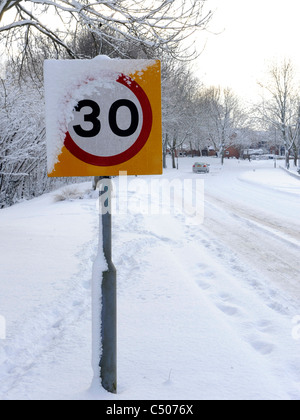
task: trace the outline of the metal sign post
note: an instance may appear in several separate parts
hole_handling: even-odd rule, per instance
[[[111,197],[112,185],[110,177],[103,177],[100,182],[100,218],[99,223],[102,228],[103,251],[107,264],[107,270],[103,272],[102,285],[101,337],[102,351],[100,362],[101,381],[103,388],[112,393],[117,393],[117,292],[117,288],[116,284],[117,274],[115,267],[112,261],[112,228]]]

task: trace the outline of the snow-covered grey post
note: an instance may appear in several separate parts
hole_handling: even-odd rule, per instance
[[[102,274],[101,301],[101,331],[98,331],[99,335],[101,334],[101,353],[99,362],[100,366],[100,373],[102,385],[106,390],[113,393],[117,393],[117,315],[116,270],[112,260],[112,226],[111,203],[111,195],[112,185],[110,177],[102,177],[100,181],[100,217],[99,224],[101,230],[99,240],[101,243],[101,232],[102,236],[103,251],[107,266],[105,270]]]

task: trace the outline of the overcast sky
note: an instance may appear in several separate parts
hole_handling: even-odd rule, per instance
[[[276,59],[291,58],[300,73],[300,0],[208,0],[207,5],[216,12],[210,26],[212,32],[219,33],[218,35],[203,33],[199,35],[198,42],[200,49],[206,40],[206,46],[204,51],[197,61],[197,70],[201,79],[207,84],[219,85],[232,87],[236,92],[245,99],[254,100],[258,94],[257,80],[262,80],[269,63]]]

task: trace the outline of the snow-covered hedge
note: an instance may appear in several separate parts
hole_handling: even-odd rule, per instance
[[[46,150],[43,89],[38,87],[31,81],[17,83],[14,79],[9,78],[0,82],[0,208],[9,206],[21,200],[31,198],[39,195],[64,183],[72,182],[72,179],[53,180],[47,179],[46,158]]]

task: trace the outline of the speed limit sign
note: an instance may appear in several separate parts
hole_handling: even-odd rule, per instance
[[[45,65],[46,125],[47,137],[48,175],[53,177],[66,176],[112,176],[124,171],[129,175],[162,174],[161,98],[160,62],[156,60],[125,60],[95,59],[93,60],[46,60]]]

